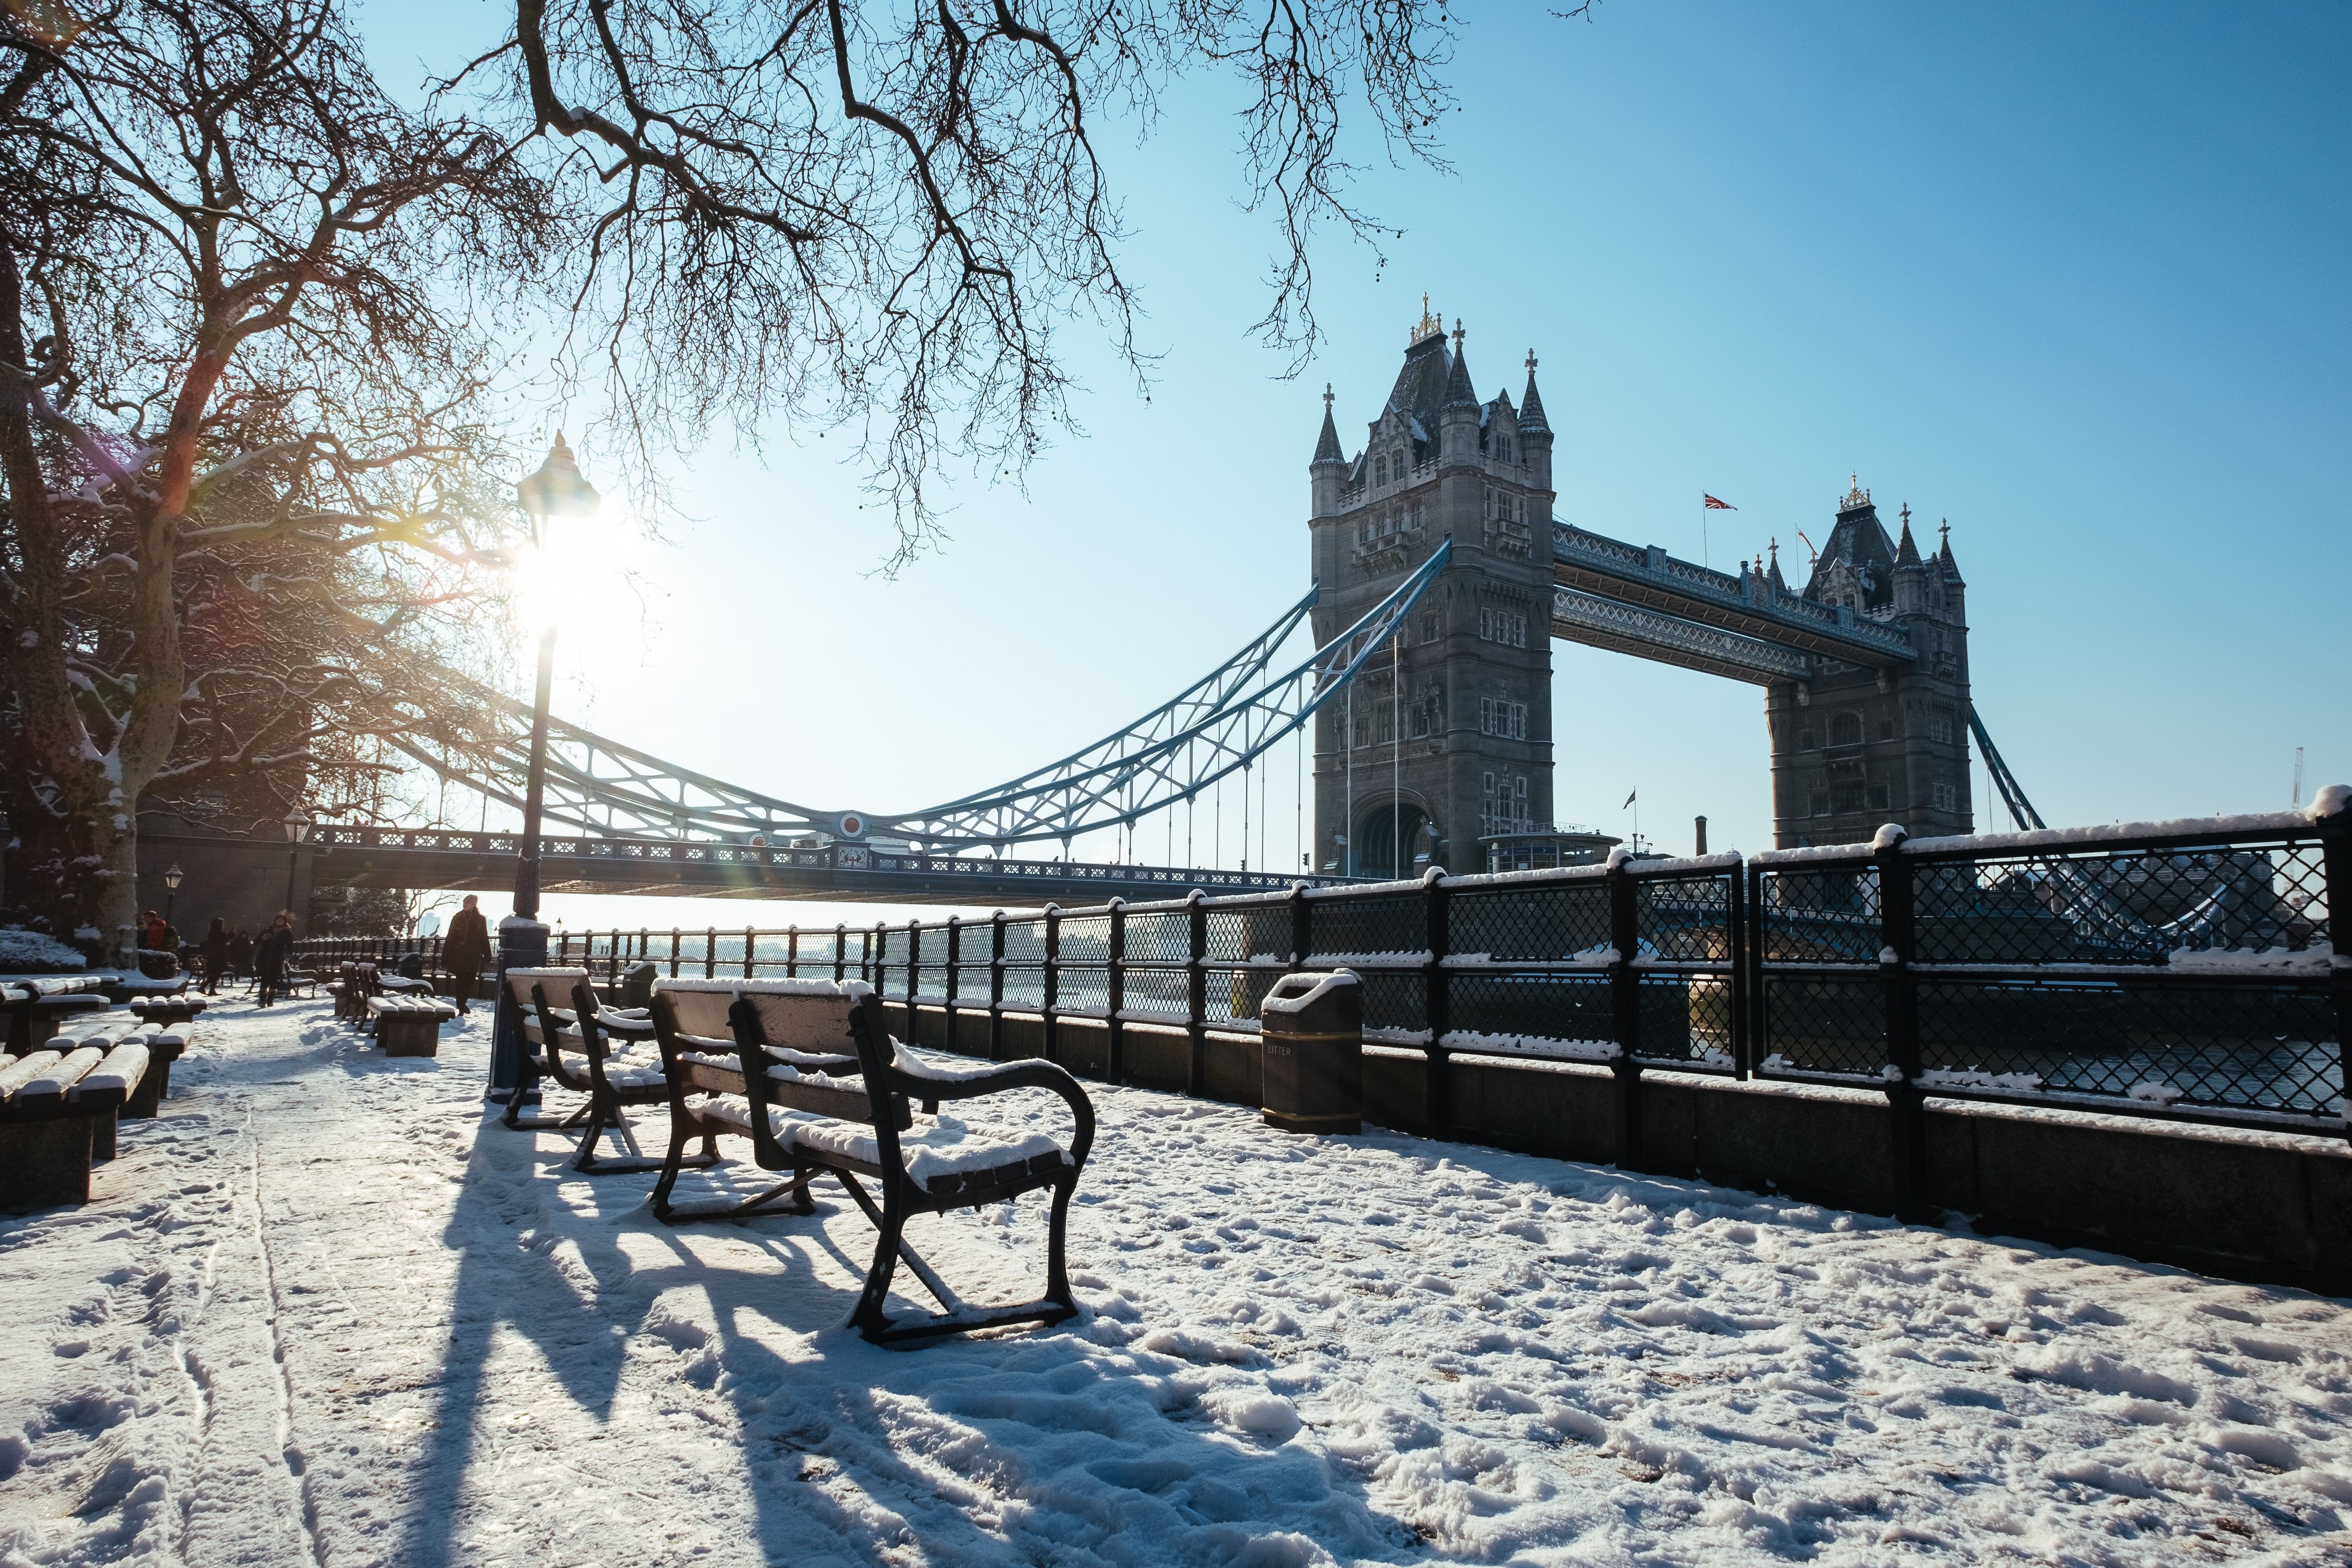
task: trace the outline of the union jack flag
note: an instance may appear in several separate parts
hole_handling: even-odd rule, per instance
[[[1705,510],[1738,510],[1736,507],[1710,494],[1704,494],[1703,498]]]

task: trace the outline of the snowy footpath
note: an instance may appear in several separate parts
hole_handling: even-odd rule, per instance
[[[2099,1257],[1915,1227],[1700,1185],[1382,1134],[1320,1141],[1275,1134],[1244,1110],[1090,1085],[1103,1121],[1069,1247],[1090,1311],[1063,1330],[884,1352],[843,1331],[871,1234],[836,1188],[819,1216],[667,1229],[646,1208],[651,1176],[576,1177],[556,1135],[507,1133],[482,1115],[487,1021],[446,1032],[439,1059],[389,1061],[312,1004],[259,1013],[237,1000],[205,1018],[161,1121],[131,1124],[90,1206],[0,1225],[0,1564],[152,1562],[198,1564],[1008,1564],[2200,1563],[2352,1563],[2352,1314],[2345,1302]],[[969,1298],[1029,1293],[1042,1258],[1043,1199],[919,1223],[915,1239]],[[760,1179],[734,1164],[701,1184]]]

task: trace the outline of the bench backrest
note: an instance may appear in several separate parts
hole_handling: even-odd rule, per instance
[[[880,1033],[872,990],[863,984],[809,980],[659,980],[654,989],[654,1016],[676,1044],[684,1036],[709,1041],[730,1041],[744,1058],[761,1057],[770,1065],[760,1091],[768,1101],[845,1120],[909,1126],[909,1111],[903,1096],[883,1092],[879,1107],[866,1087],[831,1080],[872,1073],[869,1082],[879,1085],[889,1046]]]

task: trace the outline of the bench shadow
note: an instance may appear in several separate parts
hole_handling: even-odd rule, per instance
[[[1266,1536],[1307,1536],[1342,1559],[1406,1560],[1422,1554],[1412,1534],[1370,1505],[1362,1480],[1310,1449],[1220,1426],[1200,1395],[1210,1374],[1181,1361],[1121,1349],[1122,1326],[1090,1321],[885,1352],[845,1326],[869,1258],[870,1232],[838,1189],[818,1183],[819,1213],[669,1228],[646,1204],[652,1175],[578,1177],[566,1171],[570,1141],[521,1136],[500,1126],[485,1114],[443,1242],[459,1255],[435,1426],[413,1468],[397,1563],[439,1568],[458,1559],[461,1516],[481,1484],[477,1425],[504,1331],[528,1339],[569,1400],[601,1424],[611,1421],[636,1335],[667,1342],[670,1373],[728,1402],[740,1435],[742,1473],[758,1552],[771,1563],[879,1563],[902,1560],[911,1542],[930,1560],[1029,1562],[1097,1552],[1115,1535],[1138,1531],[1202,1561],[1237,1561]],[[773,1181],[745,1160],[687,1178],[750,1192]],[[1042,1281],[1045,1249],[1027,1236],[993,1272],[1019,1269],[1024,1291]],[[928,1310],[916,1285],[893,1292],[893,1311]],[[934,1218],[919,1245],[976,1215]],[[711,1237],[732,1242],[723,1261],[709,1260]],[[646,1375],[647,1345],[638,1341],[636,1376]]]

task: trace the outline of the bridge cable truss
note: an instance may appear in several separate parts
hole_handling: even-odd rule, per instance
[[[1216,668],[1141,718],[1055,763],[952,802],[895,816],[863,814],[865,833],[908,838],[938,851],[1062,840],[1096,829],[1132,826],[1144,816],[1192,800],[1297,731],[1397,637],[1451,555],[1449,539],[1381,603],[1294,668],[1268,674],[1318,600],[1314,588]],[[841,813],[821,811],[697,773],[551,714],[543,811],[546,821],[601,837],[740,842],[810,834],[845,837]],[[463,721],[418,714],[414,728],[385,742],[442,778],[520,813],[528,769],[531,712],[527,704],[451,671],[446,678],[476,702]]]
[[[2027,798],[2022,789],[1995,746],[1979,712],[1971,703],[1968,721],[1985,762],[1986,769],[2019,831],[2045,829],[2046,824]]]

